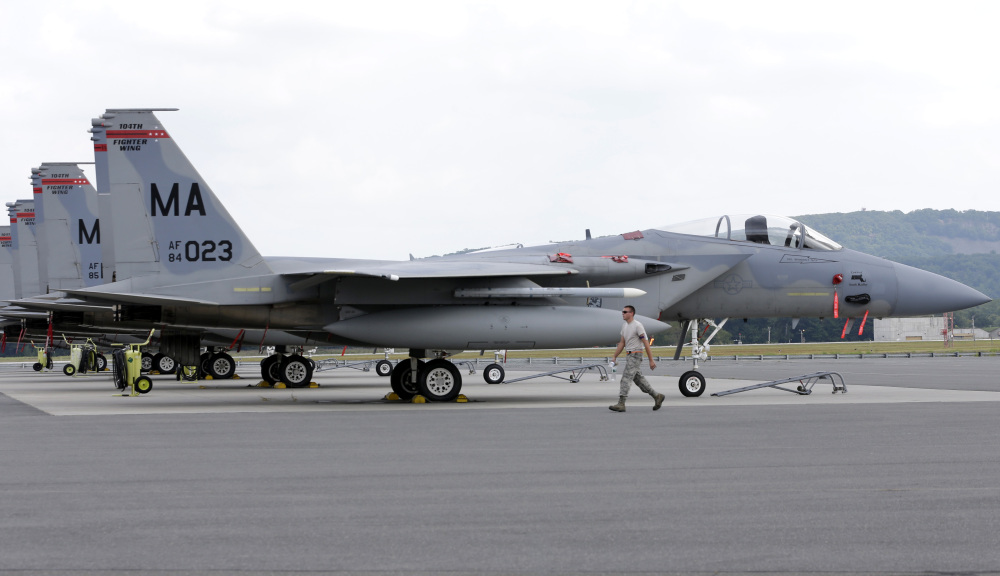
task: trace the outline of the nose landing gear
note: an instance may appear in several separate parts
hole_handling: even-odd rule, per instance
[[[702,395],[706,388],[706,382],[704,377],[698,370],[698,360],[707,360],[711,341],[719,332],[729,319],[724,317],[717,325],[712,319],[695,319],[686,321],[682,330],[674,356],[674,360],[679,360],[685,340],[685,336],[690,328],[691,354],[694,369],[684,373],[680,378],[678,383],[680,391],[685,397],[697,397]],[[711,327],[715,328],[712,332],[703,342],[699,342],[699,322],[705,322],[705,332]]]

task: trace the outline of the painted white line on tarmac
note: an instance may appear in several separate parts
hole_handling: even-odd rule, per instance
[[[154,377],[154,388],[149,394],[136,397],[118,396],[107,374],[69,378],[61,374],[23,372],[0,374],[0,393],[51,415],[64,416],[148,414],[183,414],[419,410],[509,409],[578,407],[603,408],[617,401],[618,383],[613,381],[600,381],[596,374],[587,374],[577,383],[546,377],[513,384],[485,385],[480,375],[463,374],[465,381],[463,393],[471,400],[467,403],[419,404],[383,401],[389,391],[388,379],[371,374],[319,374],[314,380],[321,384],[319,388],[291,389],[257,388],[254,379],[189,383],[176,382],[172,377]],[[650,376],[651,385],[667,395],[663,410],[693,407],[794,405],[801,406],[903,403],[910,402],[1000,402],[1000,392],[966,391],[847,385],[848,394],[832,394],[829,383],[816,384],[813,394],[806,396],[765,388],[722,397],[711,397],[710,393],[758,383],[744,380],[708,379],[708,392],[700,398],[685,398],[679,394],[675,377]],[[648,410],[653,400],[633,387],[627,405],[632,410]]]

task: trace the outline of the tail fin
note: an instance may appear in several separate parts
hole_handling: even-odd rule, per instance
[[[92,286],[104,283],[101,267],[101,235],[97,203],[97,192],[77,163],[47,163],[32,171],[40,186],[40,193],[36,191],[36,234],[40,264],[39,273],[42,284],[50,290],[73,289]]]
[[[110,193],[110,222],[116,280],[151,274],[166,274],[184,277],[184,281],[191,281],[266,274],[271,272],[256,249],[153,113],[162,109],[111,109],[91,123],[100,191]]]
[[[15,289],[15,295],[18,299],[40,295],[41,291],[39,283],[37,245],[35,238],[34,223],[35,217],[33,200],[18,200],[7,204],[10,218]]]
[[[13,262],[11,226],[0,226],[0,307],[16,298],[13,268]]]

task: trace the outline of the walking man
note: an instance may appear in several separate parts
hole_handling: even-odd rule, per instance
[[[625,350],[627,356],[626,367],[620,382],[620,394],[618,404],[609,407],[612,411],[625,412],[625,402],[633,380],[640,389],[651,396],[655,402],[653,410],[658,410],[664,400],[664,395],[656,392],[640,372],[643,349],[649,358],[649,364],[650,370],[655,370],[656,364],[653,359],[645,330],[641,323],[634,319],[635,309],[632,305],[626,305],[623,310],[624,323],[621,332],[621,338],[614,353],[613,363],[617,362],[617,357]]]

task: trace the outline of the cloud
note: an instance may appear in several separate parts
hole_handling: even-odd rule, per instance
[[[613,233],[732,212],[813,213],[878,207],[907,210],[925,207],[994,210],[998,152],[996,98],[1000,76],[991,61],[1000,41],[988,28],[998,12],[990,3],[968,2],[942,9],[936,2],[665,2],[601,3],[431,2],[180,2],[169,7],[97,0],[90,2],[6,3],[0,10],[0,48],[8,55],[0,75],[0,103],[8,113],[0,151],[0,180],[10,199],[28,195],[27,171],[43,161],[90,160],[89,119],[110,107],[179,107],[179,112],[162,114],[165,125],[264,253],[386,258],[402,258],[519,241],[529,243]]]

